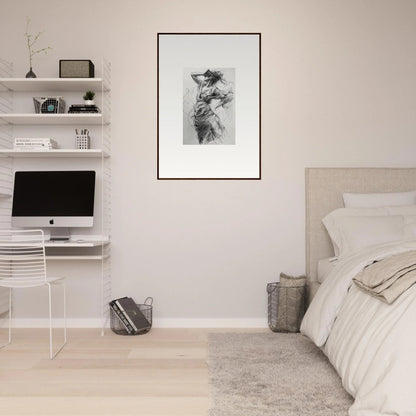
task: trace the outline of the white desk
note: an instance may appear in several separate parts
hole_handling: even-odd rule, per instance
[[[109,244],[108,239],[92,240],[80,240],[72,239],[74,240],[60,241],[45,241],[46,261],[57,261],[102,260],[107,257],[100,248]]]
[[[60,261],[85,260],[103,260],[109,256],[104,254],[102,250],[93,249],[108,245],[109,243],[108,239],[107,239],[93,240],[78,240],[56,241],[45,241],[46,260]],[[15,245],[24,246],[24,243],[15,243],[11,242],[4,242],[0,243],[0,247],[5,246],[10,247]],[[14,260],[12,256],[10,260]]]
[[[53,247],[56,248],[64,248],[85,247],[97,247],[105,245],[109,243],[108,241],[96,240],[88,241],[84,240],[80,241],[78,240],[56,241],[52,241],[48,240],[50,241],[45,241],[45,248]]]

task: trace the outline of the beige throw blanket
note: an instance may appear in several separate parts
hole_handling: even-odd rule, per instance
[[[416,283],[416,251],[411,251],[392,256],[369,266],[355,276],[353,280],[358,287],[372,296],[376,297],[389,304],[393,302],[404,292],[414,284]]]

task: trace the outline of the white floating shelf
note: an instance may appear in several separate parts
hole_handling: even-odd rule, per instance
[[[93,158],[110,157],[107,153],[100,149],[56,149],[45,151],[17,151],[10,149],[0,149],[0,157],[27,158],[89,158]]]
[[[103,82],[102,78],[36,78],[32,79],[24,78],[0,78],[0,86],[9,91],[26,92],[54,92],[83,91],[92,90],[96,92],[100,92],[102,87]],[[105,92],[109,89],[105,88]]]
[[[88,125],[101,125],[103,121],[102,114],[91,113],[87,114],[67,113],[52,114],[14,113],[0,113],[0,119],[7,123],[15,125]]]

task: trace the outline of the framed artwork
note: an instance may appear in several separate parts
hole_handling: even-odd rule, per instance
[[[158,72],[157,76],[158,96],[157,179],[238,179],[257,180],[261,179],[261,33],[158,33]]]

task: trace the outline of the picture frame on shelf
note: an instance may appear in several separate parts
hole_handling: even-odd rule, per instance
[[[157,33],[157,108],[157,178],[161,180],[166,179],[235,179],[257,180],[261,179],[261,33]]]

